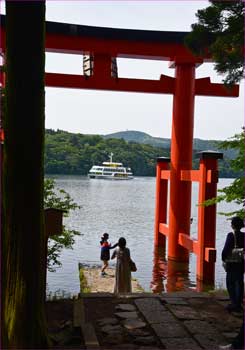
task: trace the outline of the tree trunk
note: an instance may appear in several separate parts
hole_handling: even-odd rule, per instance
[[[32,349],[48,348],[44,305],[45,299],[45,247],[43,209],[43,184],[44,176],[43,172],[44,126],[44,78],[45,56],[45,1],[10,1],[6,2],[6,78],[6,114],[4,118],[5,139],[4,148],[4,181],[3,188],[4,224],[2,265],[3,273],[2,287],[4,302],[2,310],[5,334],[3,334],[3,348]]]

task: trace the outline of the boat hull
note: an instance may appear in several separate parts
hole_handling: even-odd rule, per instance
[[[129,180],[133,179],[133,176],[125,176],[121,177],[117,176],[105,175],[90,175],[89,173],[88,177],[91,179],[97,179],[114,180]]]

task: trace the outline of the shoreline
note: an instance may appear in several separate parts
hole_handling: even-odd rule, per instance
[[[85,266],[79,263],[79,269],[80,289],[80,293],[113,293],[115,276],[115,268],[109,267],[106,270],[106,275],[101,278],[101,268],[96,266],[92,267]],[[132,276],[131,280],[132,282],[132,293],[141,293],[145,292],[141,285],[139,283],[137,279]]]

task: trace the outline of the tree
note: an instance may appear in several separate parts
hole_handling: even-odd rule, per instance
[[[48,258],[47,256],[48,264],[48,269],[50,272],[54,272],[57,266],[61,266],[61,262],[59,260],[60,253],[63,248],[72,249],[75,240],[75,236],[81,235],[79,231],[66,229],[63,225],[63,231],[61,235],[54,235],[49,238],[48,245]],[[66,211],[65,216],[68,216],[70,211],[80,208],[73,200],[65,190],[57,188],[55,191],[55,181],[49,178],[44,180],[44,206],[48,208],[52,208],[61,209]]]
[[[243,53],[244,41],[244,4],[243,0],[223,1],[212,0],[210,1],[211,5],[204,9],[198,11],[196,15],[198,19],[198,23],[192,24],[192,31],[186,38],[186,44],[192,51],[198,55],[201,55],[206,52],[209,51],[215,63],[215,68],[218,73],[222,75],[226,75],[224,81],[225,85],[231,85],[240,81],[243,77],[244,57]]]
[[[45,246],[43,205],[44,151],[44,109],[45,25],[45,1],[6,1],[6,108],[4,119],[5,142],[4,147],[3,202],[4,230],[2,236],[1,262],[2,314],[2,348],[29,349],[48,349],[48,343],[45,312],[44,308],[45,296]]]
[[[229,217],[237,215],[243,219],[245,218],[245,214],[244,210],[245,206],[244,191],[244,144],[245,140],[244,133],[244,127],[243,130],[240,134],[236,134],[228,140],[223,142],[220,146],[225,149],[231,148],[237,150],[238,154],[236,158],[231,161],[231,167],[235,170],[240,172],[240,176],[235,179],[230,185],[223,188],[219,190],[220,195],[215,198],[209,200],[205,202],[205,205],[211,205],[223,201],[230,202],[234,202],[240,206],[242,206],[239,209],[232,212],[226,213],[219,213]]]

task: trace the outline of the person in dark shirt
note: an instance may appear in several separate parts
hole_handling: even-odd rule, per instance
[[[244,277],[243,279],[244,271],[244,259],[239,262],[235,262],[229,261],[229,257],[231,256],[232,250],[236,245],[236,248],[244,248],[244,232],[241,231],[241,228],[245,226],[242,219],[238,217],[234,217],[231,221],[231,226],[234,231],[227,234],[226,241],[224,247],[222,251],[222,260],[225,264],[226,274],[226,284],[231,303],[232,304],[227,305],[226,309],[231,312],[232,311],[242,311],[242,307],[244,288]]]
[[[108,262],[110,259],[110,249],[116,248],[115,247],[119,244],[117,243],[111,247],[111,245],[108,241],[109,237],[109,234],[108,233],[104,233],[100,241],[101,249],[101,253],[100,258],[103,262],[103,265],[101,271],[101,276],[105,276],[106,274],[106,272],[105,271],[108,266]]]

